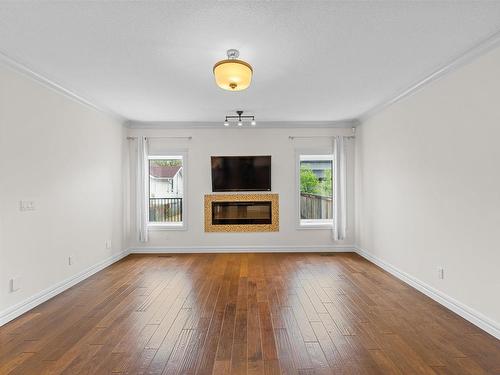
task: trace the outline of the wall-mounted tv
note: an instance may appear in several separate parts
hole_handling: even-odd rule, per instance
[[[211,156],[212,192],[237,191],[271,191],[271,156]]]

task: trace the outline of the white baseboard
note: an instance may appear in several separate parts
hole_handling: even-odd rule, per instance
[[[84,270],[79,273],[56,284],[26,299],[15,305],[0,312],[0,327],[44,302],[68,289],[78,283],[114,263],[128,255],[128,250],[124,250]]]
[[[361,256],[385,270],[404,282],[408,284],[426,295],[468,321],[500,340],[500,325],[496,322],[477,311],[469,307],[416,278],[402,271],[385,261],[356,246],[355,251]]]
[[[0,327],[37,306],[105,268],[123,258],[130,253],[210,253],[219,252],[223,253],[238,252],[354,252],[353,246],[322,245],[320,246],[222,246],[170,247],[150,247],[130,248],[108,258],[88,268],[73,276],[58,283],[53,286],[38,293],[11,307],[0,312]]]
[[[307,246],[268,246],[258,245],[256,246],[184,246],[150,247],[146,246],[142,247],[132,247],[128,249],[129,253],[207,253],[239,253],[256,252],[260,253],[273,252],[354,252],[354,246],[350,245],[329,245]]]
[[[355,252],[431,298],[500,340],[500,328],[499,324],[475,310],[465,305],[412,276],[402,271],[381,259],[356,246],[325,245],[313,246],[260,246],[200,246],[178,247],[137,247],[128,249],[112,256],[53,286],[5,310],[0,313],[0,326],[5,324],[44,302],[62,292],[121,259],[131,253],[223,253],[268,252]]]

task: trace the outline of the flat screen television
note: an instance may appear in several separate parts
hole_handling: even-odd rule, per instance
[[[212,192],[237,191],[271,191],[271,156],[211,156]]]

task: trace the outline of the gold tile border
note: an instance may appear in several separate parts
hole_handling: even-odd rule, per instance
[[[204,198],[204,212],[205,232],[279,232],[279,194],[206,194]],[[272,224],[251,224],[219,225],[212,225],[211,219],[212,217],[212,201],[223,201],[227,202],[236,201],[271,201],[272,213],[271,211],[272,220]]]

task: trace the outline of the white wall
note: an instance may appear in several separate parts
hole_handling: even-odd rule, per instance
[[[123,127],[118,121],[71,99],[5,66],[0,64],[0,322],[12,307],[41,292],[122,251],[122,169]],[[19,200],[34,200],[36,210],[23,212],[19,210]],[[21,277],[21,290],[9,293],[9,280],[13,277]],[[112,240],[112,249],[106,249],[105,242],[108,238]],[[76,262],[69,267],[68,258],[71,254]]]
[[[356,181],[357,241],[361,249],[384,261],[453,299],[495,326],[500,328],[500,246],[498,234],[500,226],[500,49],[496,49],[427,86],[366,121],[357,130]],[[437,270],[441,265],[445,270],[445,279],[439,280]]]
[[[352,135],[351,129],[269,129],[258,128],[227,129],[221,124],[221,129],[149,130],[130,129],[129,133],[132,137],[138,135],[155,136],[192,136],[192,140],[151,140],[151,151],[161,154],[162,150],[177,149],[188,149],[188,163],[185,172],[187,184],[187,211],[188,229],[184,231],[150,231],[150,240],[146,243],[137,243],[134,214],[135,200],[131,198],[130,234],[129,247],[168,248],[174,250],[185,251],[190,248],[213,247],[213,251],[222,250],[226,248],[251,247],[255,250],[270,249],[275,250],[279,247],[298,247],[323,249],[335,246],[352,246],[354,238],[354,192],[353,188],[354,172],[354,143],[349,143],[349,168],[348,172],[349,182],[349,213],[348,238],[344,241],[333,243],[330,230],[300,230],[296,228],[295,148],[310,148],[318,147],[331,149],[331,141],[327,136],[338,134]],[[204,233],[203,210],[204,194],[211,194],[211,174],[210,159],[211,155],[272,155],[272,192],[280,194],[280,231],[268,233]],[[289,140],[290,135],[324,135],[325,138],[306,140]],[[135,141],[131,141],[131,153],[135,153]],[[134,178],[133,165],[130,177]],[[132,191],[135,184],[132,180]]]

